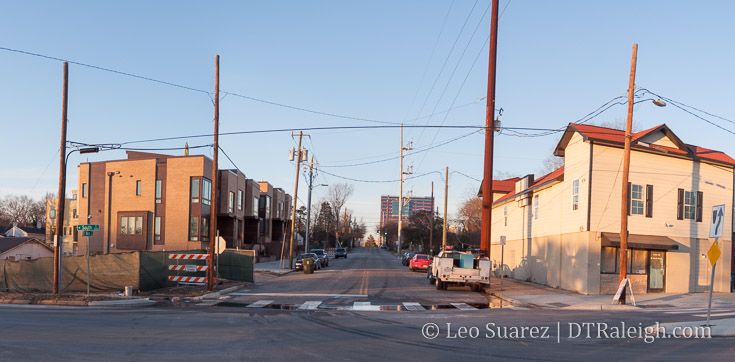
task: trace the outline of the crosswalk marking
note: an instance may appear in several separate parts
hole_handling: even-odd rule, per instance
[[[249,308],[261,308],[266,306],[274,302],[274,300],[259,300],[247,306]]]
[[[316,310],[318,307],[322,302],[323,301],[306,301],[297,309],[302,310]]]
[[[370,302],[354,302],[353,305],[352,310],[355,311],[379,311],[381,307],[378,305],[373,305],[372,306]]]
[[[475,308],[465,303],[449,303],[452,305],[457,308],[461,310],[477,310],[477,308]]]
[[[685,310],[677,310],[667,311],[663,313],[670,314],[688,314],[706,312],[706,309],[698,308],[697,309]],[[712,312],[728,312],[731,310],[721,309],[713,309]]]
[[[425,310],[425,308],[418,303],[414,302],[403,302],[403,304],[406,308],[406,309],[410,311],[414,311]]]

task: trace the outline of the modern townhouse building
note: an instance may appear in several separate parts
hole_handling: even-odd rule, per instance
[[[78,168],[78,209],[79,219],[100,226],[90,239],[90,253],[110,253],[134,250],[189,250],[208,249],[211,237],[210,230],[212,217],[217,217],[217,229],[229,248],[251,248],[255,246],[245,241],[254,233],[248,229],[259,224],[253,221],[257,216],[256,211],[260,204],[259,198],[253,198],[253,188],[256,184],[238,170],[218,170],[217,210],[212,211],[212,160],[202,155],[178,156],[127,151],[127,159],[86,163],[80,164]],[[86,242],[79,242],[78,249],[80,254],[86,253]]]
[[[404,223],[410,223],[410,217],[415,214],[422,211],[429,213],[431,213],[434,208],[434,199],[430,197],[403,196],[404,202],[402,217]],[[398,222],[399,216],[399,196],[383,195],[381,197],[381,213],[380,217],[381,225],[391,222]]]
[[[80,233],[76,230],[76,226],[80,223],[77,194],[77,190],[72,190],[72,198],[65,198],[64,215],[62,235],[62,251],[64,255],[78,255],[78,242]],[[58,203],[58,199],[49,199],[46,203],[45,242],[50,245],[54,245],[56,230],[56,222]]]
[[[491,259],[499,266],[501,258],[500,237],[505,236],[504,265],[505,273],[516,279],[526,280],[587,294],[612,294],[617,290],[619,279],[621,198],[624,131],[580,124],[569,124],[555,151],[556,156],[564,157],[564,166],[538,179],[531,174],[516,180],[514,190],[494,200],[492,210]],[[721,152],[686,144],[664,124],[633,134],[630,160],[628,212],[628,260],[627,273],[632,283],[634,293],[661,292],[676,293],[703,292],[709,288],[711,266],[705,254],[715,240],[708,238],[713,206],[725,204],[725,224],[719,246],[723,256],[718,261],[714,283],[714,292],[730,292],[731,275],[733,203],[735,182],[735,160]]]

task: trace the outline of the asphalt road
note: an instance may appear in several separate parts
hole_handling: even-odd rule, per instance
[[[354,306],[354,303],[369,303],[373,306],[404,307],[404,303],[417,303],[427,308],[440,308],[451,307],[451,303],[462,303],[484,307],[499,300],[477,292],[471,292],[469,287],[450,287],[448,291],[437,291],[434,285],[429,284],[425,271],[413,272],[401,264],[400,260],[387,251],[377,248],[358,248],[346,258],[329,260],[329,266],[309,275],[297,272],[274,278],[263,280],[261,275],[256,275],[256,285],[240,293],[234,293],[231,302],[246,303],[272,301],[273,305],[293,306],[297,307],[308,301],[319,302],[320,309]]]
[[[0,360],[215,360],[374,360],[485,360],[489,359],[574,360],[646,359],[651,360],[731,360],[735,349],[735,338],[693,339],[653,339],[647,343],[634,332],[623,338],[612,334],[613,329],[642,327],[685,317],[661,313],[620,311],[610,312],[569,310],[492,308],[476,310],[456,309],[355,311],[329,307],[312,310],[286,310],[270,308],[248,308],[248,304],[266,297],[262,296],[236,296],[238,306],[208,306],[127,308],[100,308],[0,305]],[[330,263],[330,267],[315,275],[291,274],[280,277],[263,278],[262,283],[243,292],[306,294],[364,294],[368,297],[306,298],[332,305],[349,305],[355,301],[399,304],[409,299],[425,303],[482,300],[483,296],[459,289],[441,292],[432,289],[421,273],[411,273],[384,251],[364,250],[351,254],[348,259]],[[585,323],[606,323],[607,331],[599,335],[600,325],[592,327],[588,339]],[[303,302],[303,297],[289,296],[294,303]],[[512,332],[525,328],[524,335]],[[267,298],[280,301],[280,296]]]

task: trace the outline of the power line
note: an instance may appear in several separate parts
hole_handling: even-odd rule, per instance
[[[322,170],[322,172],[331,176],[351,181],[355,182],[372,183],[387,183],[400,182],[400,179],[390,180],[375,180],[357,179],[339,175]],[[413,179],[423,177],[435,173],[442,174],[438,171],[432,171],[426,173],[404,178],[404,181],[409,179]]]

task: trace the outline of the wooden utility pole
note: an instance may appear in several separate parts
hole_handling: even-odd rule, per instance
[[[303,131],[299,131],[299,137],[298,148],[296,154],[296,168],[295,185],[293,199],[293,204],[291,224],[290,240],[289,249],[289,269],[293,269],[293,249],[294,239],[296,220],[295,221],[298,195],[299,176],[301,157],[301,147],[302,143]]]
[[[62,118],[61,133],[60,156],[59,180],[57,197],[56,238],[56,244],[54,250],[53,294],[59,294],[62,276],[61,265],[63,238],[63,225],[65,209],[66,157],[67,118],[68,92],[68,62],[63,62],[63,80],[62,103]]]
[[[403,126],[401,123],[400,134],[400,178],[399,193],[398,206],[399,210],[398,215],[397,245],[396,252],[399,256],[401,251],[402,245],[402,227],[403,205],[403,177],[404,173],[403,168],[403,153],[404,149],[403,140]]]
[[[445,167],[445,193],[443,223],[442,249],[440,250],[443,250],[446,245],[447,227],[447,216],[448,194],[448,167]]]
[[[637,44],[633,44],[630,78],[629,79],[628,102],[628,111],[625,135],[622,183],[621,215],[620,248],[620,283],[627,277],[627,252],[628,230],[628,206],[629,191],[628,187],[630,160],[631,135],[635,86],[635,79],[637,56]],[[626,304],[626,287],[624,287],[619,300],[619,304]]]
[[[432,180],[431,187],[431,198],[432,202],[431,207],[431,211],[429,215],[430,220],[430,225],[429,246],[430,254],[433,254],[433,240],[434,218],[434,183]]]
[[[218,141],[219,119],[219,55],[215,55],[215,83],[214,106],[214,147],[212,173],[210,220],[209,266],[208,281],[207,285],[210,292],[214,287],[214,280],[216,271],[214,269],[214,262],[215,240],[217,236],[217,193],[218,155]]]
[[[489,52],[489,60],[486,117],[484,164],[484,169],[482,189],[483,196],[482,201],[481,251],[485,256],[490,257],[491,229],[491,219],[493,163],[494,121],[495,97],[496,69],[497,46],[498,30],[498,6],[499,0],[492,0],[492,7],[491,30]]]

